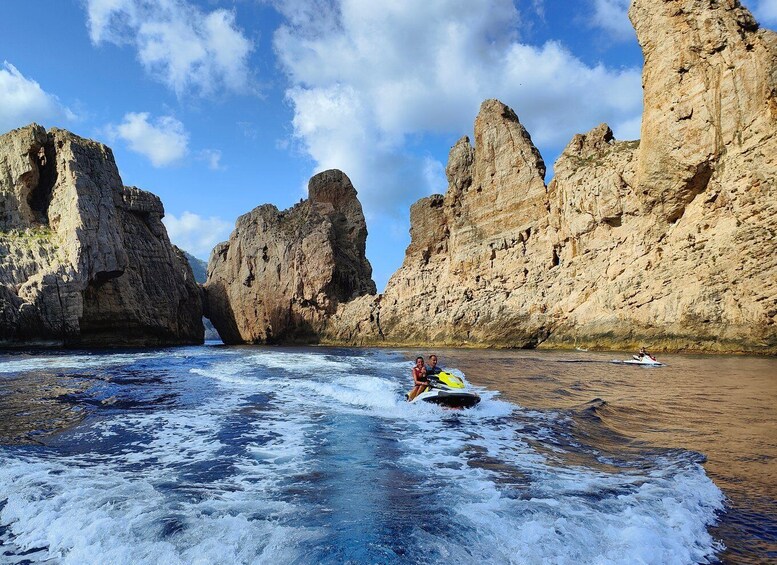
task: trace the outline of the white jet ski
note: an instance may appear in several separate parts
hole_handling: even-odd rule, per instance
[[[624,360],[613,360],[612,363],[621,364],[637,365],[646,366],[650,366],[655,367],[664,366],[664,363],[659,362],[653,356],[649,355],[644,355],[641,357],[638,355],[633,355],[632,359]]]
[[[466,386],[463,380],[459,377],[447,372],[443,371],[437,374],[427,375],[428,385],[425,391],[415,397],[410,403],[428,402],[451,408],[470,408],[479,403],[481,399],[476,393],[465,390]]]

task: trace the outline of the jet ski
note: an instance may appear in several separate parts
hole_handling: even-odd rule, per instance
[[[427,376],[428,385],[425,391],[415,397],[410,403],[428,402],[451,408],[469,408],[473,407],[480,402],[480,398],[476,393],[465,390],[466,386],[463,380],[459,377],[447,372],[443,371],[439,373]]]
[[[664,363],[659,362],[653,356],[649,355],[645,355],[641,357],[637,355],[633,355],[632,359],[624,360],[613,360],[612,363],[623,364],[636,365],[647,366],[651,366],[655,367],[664,366]]]

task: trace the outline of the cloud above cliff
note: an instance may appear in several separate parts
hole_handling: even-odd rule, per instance
[[[628,16],[628,10],[631,0],[593,0],[593,7],[592,24],[598,27],[609,33],[611,38],[622,41],[633,40],[635,33]]]
[[[163,220],[168,232],[171,241],[180,248],[199,258],[207,261],[211,251],[215,245],[228,239],[233,225],[220,218],[212,216],[207,218],[185,210],[178,218],[172,214],[166,214]]]
[[[0,71],[0,133],[35,122],[47,126],[58,120],[76,120],[75,114],[60,103],[56,96],[47,92],[34,80],[26,77],[11,63],[4,61]]]
[[[405,215],[408,201],[443,187],[442,163],[429,167],[431,156],[413,151],[417,136],[458,136],[470,133],[481,101],[495,96],[513,108],[545,155],[564,146],[574,133],[586,131],[606,120],[619,138],[634,137],[641,112],[641,69],[588,65],[576,57],[560,42],[548,41],[538,46],[520,42],[521,16],[511,0],[488,0],[476,11],[466,0],[442,0],[432,3],[401,1],[378,6],[354,0],[322,0],[314,3],[288,0],[275,4],[286,20],[273,37],[276,53],[290,81],[287,97],[294,110],[293,129],[295,138],[321,169],[335,167],[344,169],[353,180],[368,213],[395,205]]]
[[[192,95],[209,96],[223,91],[246,92],[252,88],[248,58],[254,46],[237,26],[234,12],[222,9],[206,12],[186,0],[87,0],[88,28],[91,40],[96,46],[105,41],[121,46],[129,44],[136,49],[138,59],[148,74],[174,91],[177,96]]]
[[[162,167],[175,164],[188,154],[189,135],[184,126],[180,121],[170,116],[163,116],[153,119],[147,111],[138,113],[127,113],[120,124],[108,126],[109,136],[113,139],[120,139],[126,142],[130,150],[148,158],[154,167]]]

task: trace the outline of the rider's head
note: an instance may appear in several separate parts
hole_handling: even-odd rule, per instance
[[[437,356],[433,354],[429,356],[429,361],[431,366],[434,367],[437,365]]]
[[[424,360],[423,361],[423,357],[419,356],[420,357],[417,357],[415,361],[417,366],[418,365],[420,361],[420,364],[423,364]]]

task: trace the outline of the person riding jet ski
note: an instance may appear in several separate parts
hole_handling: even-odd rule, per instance
[[[437,366],[438,360],[437,356],[434,354],[429,355],[429,362],[430,364],[426,366],[426,375],[434,375],[439,374],[443,370]]]
[[[423,358],[418,357],[412,371],[415,386],[407,396],[408,401],[412,403],[421,401],[433,403],[452,408],[471,408],[481,401],[477,394],[465,390],[465,385],[462,379],[437,367],[437,355],[430,355],[430,367],[423,366]]]
[[[634,360],[642,363],[649,364],[654,364],[658,363],[657,359],[644,348],[646,347],[641,347],[639,353],[632,356]]]
[[[415,361],[415,366],[412,368],[411,373],[414,385],[410,392],[406,396],[407,400],[411,402],[415,399],[417,395],[424,391],[428,387],[427,372],[423,358],[423,357],[418,356]]]

